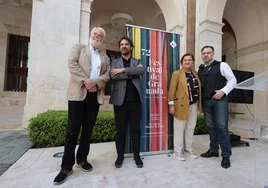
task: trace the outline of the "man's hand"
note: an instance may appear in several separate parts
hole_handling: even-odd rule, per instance
[[[125,71],[125,68],[116,68],[118,69],[113,69],[111,70],[111,74],[114,75],[122,73]]]
[[[142,66],[144,65],[141,64],[137,65],[137,67],[144,67]]]
[[[176,114],[175,113],[175,109],[174,105],[170,105],[169,108],[169,113],[172,115]]]
[[[90,92],[97,92],[97,87],[95,86],[90,89],[87,89],[89,93]]]
[[[85,80],[84,84],[87,90],[92,89],[90,88],[96,87],[96,83],[95,80],[90,79],[86,79],[88,80]]]
[[[225,93],[221,90],[215,90],[216,93],[212,98],[219,100],[220,99],[224,96]]]

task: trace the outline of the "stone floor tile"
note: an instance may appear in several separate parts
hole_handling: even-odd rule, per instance
[[[175,157],[170,157],[166,154],[159,155],[143,156],[144,168],[136,168],[134,161],[131,157],[125,159],[123,168],[118,169],[114,167],[114,162],[116,155],[114,143],[94,144],[91,145],[91,152],[88,159],[92,164],[94,168],[92,172],[84,172],[74,166],[74,172],[63,185],[57,186],[58,187],[116,187],[120,188],[135,187],[177,187],[196,187],[205,188],[209,187],[213,188],[230,187],[255,187],[255,176],[257,182],[256,187],[263,187],[268,183],[267,174],[268,163],[267,158],[268,150],[266,150],[268,141],[261,141],[257,142],[248,140],[254,143],[249,147],[241,147],[233,148],[233,154],[231,157],[231,168],[227,169],[223,169],[220,165],[221,157],[217,158],[206,159],[200,157],[196,160],[188,159],[184,162],[178,161]],[[63,150],[63,147],[56,148],[36,149],[31,149],[21,158],[5,173],[0,178],[0,183],[4,185],[16,187],[53,187],[53,180],[58,173],[60,169],[61,158],[53,158],[53,154]],[[194,147],[197,153],[202,153],[207,149],[208,135],[202,136],[194,136]],[[7,185],[7,181],[13,184]],[[253,153],[258,150],[260,153]]]

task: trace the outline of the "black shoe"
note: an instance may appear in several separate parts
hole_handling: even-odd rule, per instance
[[[213,157],[219,157],[219,154],[214,152],[213,152],[209,149],[207,152],[200,155],[202,157],[208,158]]]
[[[223,157],[221,164],[222,167],[226,169],[230,167],[231,166],[229,157]]]
[[[138,167],[136,168],[142,168],[143,167],[143,163],[140,157],[141,156],[135,156],[134,158],[136,166]]]
[[[118,156],[115,162],[115,167],[117,168],[121,168],[123,164],[124,158],[125,157],[120,157]]]
[[[65,170],[61,170],[59,174],[55,177],[54,182],[55,185],[59,185],[65,182],[66,181],[68,176],[72,174],[73,171],[72,170],[70,171]]]
[[[85,172],[89,172],[92,171],[93,168],[91,164],[86,161],[81,163],[80,163],[76,165],[77,167],[81,169],[81,170]]]

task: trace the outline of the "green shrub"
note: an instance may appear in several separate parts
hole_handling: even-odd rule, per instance
[[[113,141],[115,141],[115,137],[116,133],[114,116],[114,112],[108,111],[100,111],[98,115],[97,120],[92,133],[92,142],[95,143]]]
[[[36,147],[49,147],[60,146],[64,145],[67,126],[68,119],[67,121],[68,116],[67,111],[47,111],[39,114],[35,117],[30,119],[30,122],[28,128],[30,141],[36,144]],[[92,133],[91,142],[95,143],[100,142],[115,141],[115,132],[116,132],[115,128],[114,113],[109,111],[100,111],[98,115],[97,120]],[[78,143],[81,136],[79,134]]]
[[[208,134],[208,128],[205,122],[204,117],[203,115],[198,115],[197,120],[196,126],[194,131],[194,135],[197,135]]]
[[[30,122],[28,128],[30,141],[36,144],[36,147],[48,147],[63,146],[65,141],[65,137],[67,126],[67,120],[68,116],[67,111],[47,111],[39,114],[35,117],[30,119]],[[113,141],[115,140],[116,131],[115,128],[114,113],[110,111],[99,111],[96,123],[94,127],[91,139],[92,144],[93,143]],[[202,134],[208,134],[208,129],[204,119],[203,115],[198,115],[196,127],[194,133],[195,135]],[[78,143],[81,136],[79,134]]]

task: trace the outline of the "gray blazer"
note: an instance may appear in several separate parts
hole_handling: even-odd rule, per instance
[[[111,104],[118,106],[120,106],[124,103],[126,89],[127,79],[131,79],[137,90],[139,94],[142,103],[143,99],[143,95],[142,92],[140,76],[143,75],[144,71],[144,67],[137,67],[137,65],[142,64],[141,61],[138,60],[134,58],[131,58],[130,65],[131,66],[126,68],[124,73],[121,73],[113,76],[110,72],[110,76],[113,81],[112,83],[113,85],[110,101],[110,105]],[[113,69],[120,68],[124,68],[123,60],[122,57],[120,57],[112,62],[111,65],[111,70]]]

